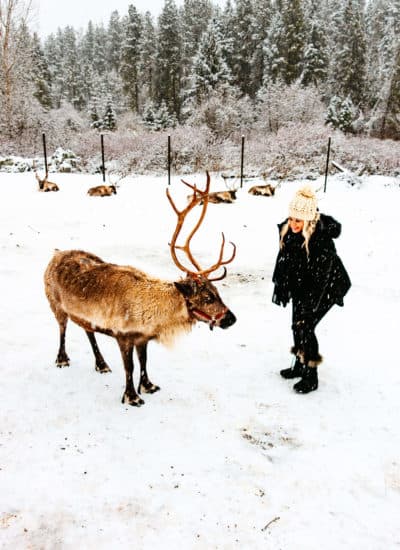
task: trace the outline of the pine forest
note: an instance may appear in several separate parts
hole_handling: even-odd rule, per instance
[[[209,0],[184,0],[180,7],[172,0],[165,0],[159,16],[155,19],[149,12],[140,13],[132,3],[125,14],[110,10],[109,21],[103,24],[89,22],[85,30],[66,26],[43,38],[31,30],[31,5],[23,0],[0,0],[0,155],[40,155],[42,133],[46,134],[49,148],[65,147],[84,160],[86,170],[97,169],[99,133],[105,134],[109,157],[120,161],[125,170],[142,172],[164,170],[166,136],[172,136],[174,169],[182,171],[234,169],[239,162],[237,150],[242,136],[246,137],[248,163],[253,169],[264,170],[273,167],[282,178],[303,166],[310,172],[321,172],[328,136],[334,136],[333,143],[337,160],[353,168],[363,164],[366,171],[399,174],[397,149],[400,137],[400,0],[227,0],[222,8]]]

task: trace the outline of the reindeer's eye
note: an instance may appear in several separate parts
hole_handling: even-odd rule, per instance
[[[204,297],[204,302],[208,304],[215,302],[215,296],[212,294],[206,294]]]

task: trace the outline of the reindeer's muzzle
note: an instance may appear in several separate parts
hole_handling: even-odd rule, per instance
[[[224,317],[221,320],[219,324],[219,326],[223,329],[225,329],[229,327],[235,323],[236,322],[236,318],[234,314],[230,311],[228,310]]]

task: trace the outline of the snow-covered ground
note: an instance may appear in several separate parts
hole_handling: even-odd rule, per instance
[[[279,308],[271,303],[271,274],[278,247],[277,223],[286,216],[288,201],[301,182],[283,183],[273,199],[248,195],[248,182],[239,191],[235,205],[210,205],[205,223],[192,245],[203,264],[215,262],[222,232],[237,245],[237,255],[225,280],[217,284],[223,299],[237,316],[237,323],[225,331],[198,325],[171,350],[149,343],[149,375],[162,391],[144,397],[146,404],[139,409],[120,404],[126,378],[115,340],[99,334],[98,342],[113,373],[98,374],[85,333],[72,323],[67,330],[67,351],[71,358],[71,368],[59,369],[54,366],[58,345],[58,327],[43,292],[43,273],[54,249],[85,248],[111,262],[133,265],[169,281],[181,277],[171,259],[168,244],[176,219],[165,196],[166,178],[140,177],[124,180],[116,196],[95,199],[86,195],[87,187],[101,183],[98,176],[52,175],[61,192],[40,194],[32,174],[0,174],[1,315],[0,320],[1,367],[0,400],[0,548],[7,550],[129,549],[152,550],[268,549],[273,550],[386,550],[400,547],[400,367],[398,350],[400,298],[399,287],[400,260],[398,242],[400,180],[377,177],[364,178],[361,186],[350,186],[338,177],[329,177],[327,194],[320,193],[320,209],[341,221],[344,229],[336,245],[354,283],[342,308],[334,307],[318,328],[323,363],[318,392],[301,396],[292,391],[293,382],[281,379],[279,370],[290,365],[290,308]],[[181,206],[188,191],[175,176],[170,191]],[[222,179],[213,174],[213,189],[224,188]],[[202,185],[204,173],[185,179]]]

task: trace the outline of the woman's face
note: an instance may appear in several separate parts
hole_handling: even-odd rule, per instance
[[[293,233],[298,233],[302,231],[304,226],[304,221],[296,218],[289,217],[288,219],[289,225],[290,228]]]

